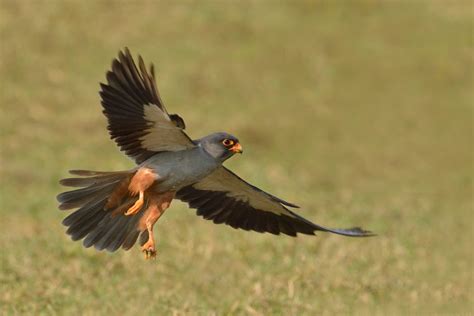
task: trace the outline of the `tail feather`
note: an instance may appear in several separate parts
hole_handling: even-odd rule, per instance
[[[149,237],[149,234],[147,230],[143,230],[145,231],[141,232],[139,239],[139,242],[140,246],[143,246],[147,241]]]
[[[131,172],[129,171],[95,171],[89,170],[75,169],[73,170],[69,170],[69,174],[76,175],[85,177],[98,176],[106,176],[124,174],[128,174]]]
[[[139,231],[130,229],[129,228],[129,232],[127,233],[124,241],[122,247],[125,250],[129,250],[135,243],[140,233]]]
[[[120,232],[118,238],[117,238],[113,241],[111,243],[108,248],[108,250],[112,252],[115,251],[122,246],[123,249],[127,250],[131,248],[135,243],[137,239],[139,231],[137,229],[139,219],[140,220],[141,216],[138,215],[133,217],[133,220],[128,221],[124,228]],[[133,238],[133,237],[136,233],[136,237],[133,239],[133,243],[129,246],[127,246],[126,242],[129,238]]]
[[[126,223],[127,218],[123,216],[115,216],[108,221],[102,228],[104,232],[103,236],[100,239],[94,246],[96,249],[101,250],[106,249],[114,239],[118,239],[117,234],[123,227]]]
[[[102,229],[106,232],[101,239],[93,246],[99,250],[107,249],[108,251],[112,252],[118,249],[121,245],[123,243],[124,235],[127,232],[128,224],[135,221],[129,219],[129,217],[122,214],[111,218],[109,222],[104,225]],[[135,219],[143,214],[136,214],[138,215]]]
[[[90,202],[86,204],[77,210],[66,217],[63,221],[63,225],[68,226],[71,230],[75,226],[80,226],[91,219],[93,217],[99,212],[107,213],[103,211],[104,204],[105,199],[103,198],[102,200]]]
[[[82,209],[83,208],[90,207],[106,199],[106,198],[110,193],[113,189],[113,187],[108,187],[91,193],[89,196],[77,197],[77,199],[68,202],[64,202],[59,205],[59,210],[68,210],[76,208]]]
[[[85,187],[98,184],[109,181],[113,179],[119,179],[123,178],[122,174],[111,175],[107,176],[108,175],[100,176],[92,176],[84,178],[67,178],[60,180],[60,184],[65,186],[74,187]]]
[[[113,216],[110,214],[106,214],[100,222],[94,227],[83,241],[83,245],[87,248],[93,246],[99,250],[105,249],[99,245],[99,244],[103,238],[107,233],[115,224],[119,217],[117,216]]]
[[[79,240],[85,237],[108,213],[104,212],[102,206],[93,208],[89,209],[88,208],[88,212],[75,221],[71,223],[66,233],[69,234],[74,241]],[[100,204],[104,206],[104,203]],[[75,213],[71,214],[74,215]]]
[[[62,209],[72,206],[86,203],[95,197],[100,196],[104,196],[111,193],[114,189],[115,185],[121,180],[115,180],[105,183],[103,183],[79,189],[68,191],[62,193],[57,196],[57,200],[61,203],[59,207]]]
[[[123,243],[126,237],[126,233],[128,232],[128,228],[130,223],[130,221],[126,221],[125,223],[122,223],[118,230],[116,227],[114,234],[116,237],[111,240],[109,240],[107,245],[106,247],[107,251],[112,252],[116,251]]]
[[[136,242],[141,232],[138,222],[144,213],[143,209],[133,216],[127,216],[123,214],[124,207],[133,203],[136,197],[126,196],[119,200],[118,204],[111,207],[108,203],[110,197],[123,185],[127,185],[135,171],[109,172],[102,172],[83,170],[71,170],[71,174],[83,177],[62,179],[60,183],[67,186],[80,188],[59,194],[57,198],[60,203],[59,209],[63,210],[79,208],[63,220],[63,224],[68,227],[66,232],[74,240],[84,239],[83,243],[85,247],[95,246],[96,249],[101,250],[105,249],[112,252],[121,247],[126,250],[130,249]]]

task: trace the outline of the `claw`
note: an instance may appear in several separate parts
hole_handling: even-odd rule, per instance
[[[154,258],[153,259],[157,258],[156,257],[156,250],[153,246],[145,244],[142,248],[142,252],[144,253],[145,257],[146,260]]]
[[[146,260],[153,259],[157,258],[156,257],[156,253],[157,253],[155,249],[147,249],[143,250],[145,257]]]
[[[141,249],[145,256],[145,259],[149,259],[157,257],[156,256],[156,251],[153,238],[152,235],[150,235],[149,240],[143,245]]]

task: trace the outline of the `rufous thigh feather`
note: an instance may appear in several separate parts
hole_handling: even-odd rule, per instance
[[[153,258],[156,256],[156,252],[153,232],[153,228],[156,222],[170,205],[173,198],[174,198],[175,192],[169,192],[162,194],[151,192],[147,194],[148,200],[148,206],[145,212],[138,223],[138,227],[140,231],[148,230],[148,241],[142,246],[142,250],[145,254],[145,259]]]
[[[151,169],[147,168],[140,168],[135,174],[132,178],[128,187],[128,189],[132,195],[135,195],[139,193],[139,192],[143,192],[147,190],[153,183],[157,178],[157,174]]]

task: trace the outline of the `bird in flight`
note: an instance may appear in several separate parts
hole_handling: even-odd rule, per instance
[[[100,84],[100,93],[103,112],[107,119],[110,136],[124,153],[137,164],[132,170],[104,172],[81,170],[71,170],[72,178],[61,179],[61,184],[75,189],[57,195],[60,210],[77,209],[62,221],[73,241],[83,239],[83,246],[113,252],[121,247],[126,250],[130,249],[138,239],[146,259],[155,258],[156,252],[153,229],[156,222],[175,199],[185,202],[200,216],[217,224],[223,223],[237,229],[295,236],[299,233],[313,235],[318,231],[353,237],[366,237],[374,234],[357,227],[346,229],[331,229],[313,223],[290,210],[299,206],[285,201],[250,184],[222,165],[225,161],[243,150],[237,138],[229,133],[217,132],[193,141],[184,131],[185,122],[178,114],[169,114],[162,101],[157,89],[153,64],[148,69],[140,55],[136,64],[129,50],[125,48],[112,63],[111,70],[106,73],[106,84]]]

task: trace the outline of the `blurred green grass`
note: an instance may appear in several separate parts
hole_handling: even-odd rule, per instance
[[[352,1],[244,2],[159,2],[1,1],[0,6],[0,101],[1,151],[0,310],[6,314],[202,314],[289,315],[376,314],[469,314],[473,312],[472,192],[473,168],[473,70],[472,3],[432,1],[399,2]],[[322,234],[294,239],[238,231],[200,219],[178,202],[157,225],[159,260],[145,263],[138,249],[110,254],[84,248],[68,239],[60,223],[65,214],[57,210],[55,195],[62,190],[57,183],[72,168],[119,170],[132,166],[107,137],[97,91],[111,60],[124,45],[156,65],[160,90],[168,109],[186,118],[189,134],[195,138],[222,129],[239,136],[246,153],[226,164],[247,180],[303,207],[299,213],[323,225],[338,226],[360,225],[380,233],[377,238],[357,240]]]

